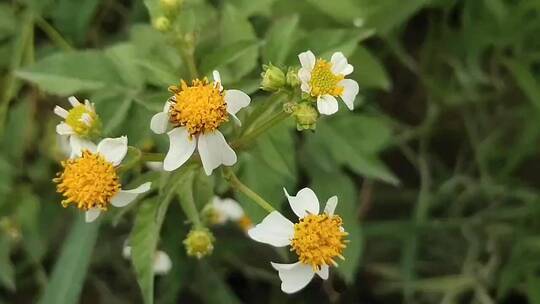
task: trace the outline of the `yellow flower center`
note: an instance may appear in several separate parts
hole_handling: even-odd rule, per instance
[[[99,134],[101,126],[100,120],[95,112],[88,109],[86,106],[81,104],[74,107],[69,111],[65,121],[75,132],[78,135],[82,137],[91,137]]]
[[[176,126],[180,126],[185,127],[191,136],[214,131],[224,122],[228,121],[228,116],[226,104],[224,96],[215,82],[210,84],[206,78],[202,80],[197,79],[193,81],[190,87],[182,80],[180,88],[174,86],[169,88],[175,95],[171,100],[171,105],[169,109],[171,123]]]
[[[117,173],[113,165],[105,159],[102,155],[85,150],[80,158],[66,160],[61,163],[64,168],[63,172],[57,174],[57,178],[52,180],[57,183],[57,192],[61,193],[65,198],[62,202],[62,206],[66,207],[70,204],[75,204],[80,209],[85,211],[94,208],[107,209],[112,197],[120,191],[121,187]]]
[[[328,95],[337,96],[341,95],[344,89],[342,86],[338,86],[339,82],[344,79],[344,76],[340,74],[338,75],[334,74],[331,69],[332,65],[328,62],[322,59],[317,59],[317,60],[311,74],[310,84],[311,90],[311,95],[314,96]]]
[[[343,259],[342,253],[346,246],[344,237],[348,234],[342,230],[342,219],[336,215],[329,215],[325,213],[320,215],[314,214],[310,214],[301,219],[300,222],[294,225],[294,236],[291,244],[292,248],[291,251],[295,251],[298,254],[300,262],[311,266],[317,271],[323,265],[337,265],[333,258],[339,257]]]

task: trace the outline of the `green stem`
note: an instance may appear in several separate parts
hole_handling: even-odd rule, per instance
[[[165,156],[165,154],[163,153],[158,153],[142,152],[140,159],[141,162],[161,162],[164,160]]]
[[[265,132],[277,124],[284,120],[290,116],[290,114],[285,112],[281,110],[270,118],[268,120],[252,131],[246,134],[239,139],[232,142],[231,145],[232,148],[238,148],[240,149],[244,147],[259,136],[261,134]]]
[[[184,212],[188,218],[193,224],[197,228],[203,227],[199,216],[199,212],[195,204],[195,199],[193,191],[193,185],[189,185],[191,186],[185,188],[185,191],[180,191],[178,192],[180,204]],[[190,174],[194,175],[196,171],[190,170],[192,171]],[[184,177],[189,180],[191,178],[193,183],[193,178],[190,177]],[[189,170],[191,169],[186,169]]]
[[[241,192],[247,196],[251,199],[258,205],[269,213],[275,211],[272,205],[265,200],[255,192],[248,187],[240,181],[234,173],[232,169],[225,166],[223,170],[224,174],[224,178],[229,182],[232,187]]]
[[[54,42],[57,46],[65,51],[74,51],[74,49],[62,36],[59,32],[44,19],[42,17],[38,16],[37,18],[36,16],[36,23],[41,30],[48,36],[50,40]]]

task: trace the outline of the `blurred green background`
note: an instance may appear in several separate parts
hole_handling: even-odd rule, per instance
[[[168,97],[167,86],[189,77],[189,66],[163,34],[150,25],[165,12],[156,0],[21,0],[0,2],[0,303],[40,303],[45,304],[100,303],[157,303],[512,303],[540,303],[540,161],[539,147],[540,135],[540,0],[185,0],[171,25],[186,34],[181,38],[193,45],[197,69],[205,76],[214,69],[220,70],[226,87],[243,89],[253,97],[252,105],[241,113],[242,120],[255,121],[269,94],[259,91],[261,65],[270,62],[279,66],[298,65],[297,53],[310,49],[322,57],[341,50],[356,68],[352,76],[362,87],[353,113],[340,104],[340,114],[319,119],[316,132],[296,132],[293,121],[271,129],[239,157],[238,174],[243,181],[290,216],[282,191],[284,186],[292,193],[304,186],[312,186],[322,202],[336,193],[351,242],[345,253],[346,258],[326,282],[316,279],[303,291],[289,297],[280,291],[279,280],[269,261],[283,261],[283,254],[250,240],[234,225],[212,228],[217,240],[213,255],[201,261],[186,257],[182,242],[189,228],[177,198],[175,181],[187,178],[180,173],[166,174],[139,167],[124,178],[134,182],[150,180],[160,184],[160,192],[121,210],[111,210],[101,222],[86,226],[75,208],[63,209],[52,181],[64,156],[53,128],[60,119],[51,112],[56,104],[67,107],[67,96],[74,95],[95,102],[107,136],[129,135],[129,144],[150,151],[166,151],[166,138],[150,135],[149,120]],[[122,258],[122,248],[130,233],[140,246],[156,246],[170,255],[174,266],[167,275],[156,277],[155,285],[148,267]],[[215,193],[237,199],[256,223],[265,213],[246,198],[231,191],[218,174],[211,178],[198,174],[190,177],[190,186],[200,193],[199,208]],[[170,204],[161,228],[151,218],[164,201]]]

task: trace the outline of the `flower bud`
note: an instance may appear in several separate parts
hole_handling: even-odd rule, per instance
[[[270,92],[277,91],[285,85],[286,81],[284,72],[279,68],[271,64],[263,66],[263,73],[261,73],[262,78],[261,85],[261,89]]]
[[[165,13],[166,12],[168,14],[173,14],[182,6],[183,2],[183,0],[160,0],[159,2],[161,7]]]
[[[289,68],[286,75],[286,79],[287,85],[294,88],[295,87],[299,86],[301,82],[298,76],[298,68],[294,68],[290,67]]]
[[[153,27],[157,30],[161,32],[165,32],[169,31],[171,27],[171,23],[169,19],[168,18],[164,16],[161,16],[153,20]]]
[[[209,204],[205,205],[201,213],[202,221],[207,224],[210,225],[216,225],[224,223],[226,219],[223,216],[210,202]]]
[[[186,238],[183,242],[185,246],[188,255],[197,257],[199,260],[203,257],[211,254],[213,250],[213,243],[215,239],[211,232],[206,228],[197,228],[191,230],[188,234]]]
[[[316,126],[316,122],[319,116],[319,114],[317,110],[312,104],[303,102],[299,104],[294,108],[293,113],[296,119],[297,125],[297,130],[301,131],[302,130],[315,130]]]

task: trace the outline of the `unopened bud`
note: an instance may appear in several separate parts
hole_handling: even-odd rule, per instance
[[[267,91],[272,92],[277,91],[285,85],[286,81],[284,72],[279,68],[271,64],[263,66],[263,71],[261,74],[262,78],[261,85],[261,89]]]
[[[297,124],[297,130],[301,131],[302,130],[315,130],[316,126],[316,122],[319,116],[317,109],[313,105],[309,103],[304,102],[297,105],[293,111],[293,115],[295,116]]]
[[[165,11],[167,13],[172,14],[176,13],[178,9],[182,6],[183,2],[183,0],[160,0],[159,2],[164,12]]]
[[[165,32],[169,31],[171,27],[171,23],[169,19],[168,18],[164,16],[161,16],[153,20],[153,27],[157,30],[161,32]]]
[[[206,228],[198,228],[196,229],[192,229],[188,234],[186,238],[183,242],[185,246],[188,255],[197,257],[199,259],[212,253],[214,248],[213,243],[215,239],[211,232]]]
[[[301,82],[300,81],[298,74],[298,68],[294,68],[290,67],[287,72],[286,77],[286,79],[287,85],[294,88],[300,85]]]

